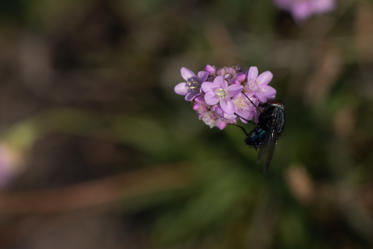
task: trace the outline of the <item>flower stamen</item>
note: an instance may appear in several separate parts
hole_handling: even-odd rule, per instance
[[[246,109],[247,105],[246,101],[242,97],[238,97],[234,100],[234,104],[237,108],[243,110],[241,109]]]
[[[216,91],[216,95],[220,98],[225,98],[227,95],[227,91],[222,88],[218,88]]]
[[[197,79],[194,77],[193,77],[187,80],[187,82],[188,88],[192,90],[197,89],[199,89],[201,84],[201,82]]]

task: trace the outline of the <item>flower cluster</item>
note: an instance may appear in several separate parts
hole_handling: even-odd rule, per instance
[[[252,120],[256,122],[259,114],[257,108],[260,103],[264,103],[271,99],[275,98],[276,90],[268,85],[272,79],[273,76],[271,72],[267,71],[260,74],[257,67],[250,67],[249,70],[242,70],[239,66],[233,67],[224,67],[219,69],[208,64],[205,69],[197,74],[184,67],[181,68],[181,75],[185,81],[176,85],[174,90],[177,94],[185,96],[185,100],[193,103],[193,108],[199,115],[199,119],[212,128],[217,127],[221,130],[225,128],[227,124],[234,124],[239,121],[246,123]]]
[[[333,10],[335,6],[335,0],[274,0],[275,4],[280,8],[288,11],[291,13],[295,20],[300,21],[304,20],[311,16],[311,15],[319,13],[324,13]]]

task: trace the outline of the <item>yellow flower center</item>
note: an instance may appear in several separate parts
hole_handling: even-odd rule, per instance
[[[218,88],[216,91],[216,95],[220,98],[225,98],[227,96],[227,92],[222,88]]]
[[[244,109],[247,105],[247,104],[244,99],[245,98],[239,97],[237,97],[234,101],[234,105],[239,109]]]

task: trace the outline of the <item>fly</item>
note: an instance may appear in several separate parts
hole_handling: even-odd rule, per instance
[[[246,144],[255,148],[258,152],[258,162],[265,158],[265,166],[264,170],[267,171],[269,167],[273,157],[275,148],[280,135],[283,131],[284,126],[285,122],[285,109],[283,104],[278,102],[269,102],[261,104],[258,106],[253,103],[245,94],[245,95],[256,108],[259,112],[258,122],[255,127],[251,132],[247,133],[243,126],[237,126],[242,129],[246,136],[245,141]],[[238,117],[242,118],[237,114]]]

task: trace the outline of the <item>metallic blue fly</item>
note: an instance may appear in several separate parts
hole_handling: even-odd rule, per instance
[[[256,107],[260,114],[255,128],[249,133],[247,133],[243,126],[237,126],[242,129],[246,136],[245,141],[246,144],[255,148],[258,152],[258,161],[259,161],[266,157],[265,167],[265,171],[267,171],[269,167],[272,160],[275,148],[280,135],[283,131],[285,122],[285,109],[283,103],[273,102],[269,102],[256,106],[253,102],[245,95],[255,107]]]

